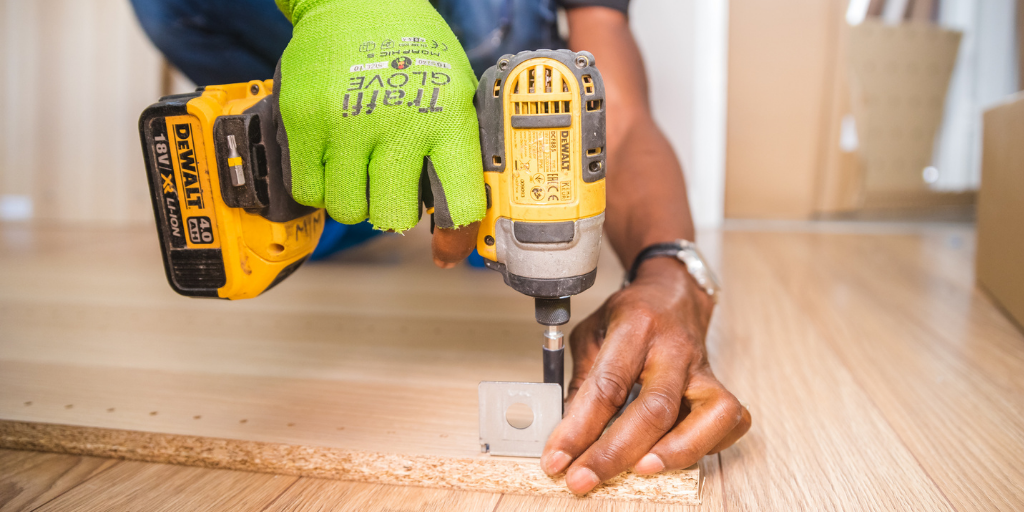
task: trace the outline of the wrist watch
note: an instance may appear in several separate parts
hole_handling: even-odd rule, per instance
[[[640,266],[643,261],[656,257],[674,257],[684,263],[689,273],[703,290],[717,303],[721,290],[718,280],[705,261],[694,242],[682,239],[672,242],[654,244],[645,248],[638,254],[626,275],[623,287],[627,286],[635,279]]]

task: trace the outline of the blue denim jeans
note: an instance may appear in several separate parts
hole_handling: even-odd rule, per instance
[[[277,8],[273,0],[130,0],[143,29],[168,60],[198,85],[224,84],[271,78],[279,59],[291,37],[292,26]],[[448,23],[462,44],[477,75],[496,63],[501,55],[532,49],[554,49],[566,47],[557,34],[554,0],[433,0],[433,4]],[[321,240],[313,254],[313,259],[318,259],[363,242],[379,234],[366,222],[347,226],[328,218]]]

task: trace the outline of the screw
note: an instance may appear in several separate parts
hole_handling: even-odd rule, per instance
[[[581,69],[586,67],[589,65],[589,61],[586,57],[582,55],[578,55],[575,60],[575,65],[579,68]]]
[[[499,61],[497,66],[500,71],[505,71],[509,65],[509,61],[507,59],[503,59]]]
[[[600,161],[594,161],[589,164],[589,171],[597,173],[595,172],[601,171],[600,170],[602,166]]]
[[[260,88],[258,84],[253,84],[250,89],[250,91],[252,95],[256,95],[260,92]]]
[[[493,246],[495,242],[495,240],[492,236],[489,235],[485,236],[485,244],[489,246]]]

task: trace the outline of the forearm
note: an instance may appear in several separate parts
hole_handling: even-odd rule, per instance
[[[609,171],[607,175],[607,213],[605,227],[610,241],[625,268],[629,268],[636,255],[644,248],[652,244],[680,239],[694,240],[694,232],[682,170],[667,140],[649,117],[645,121],[633,123],[625,137],[615,145],[609,140]]]
[[[653,120],[648,102],[646,78],[641,58],[625,17],[618,11],[596,7],[569,10],[570,46],[574,51],[585,50],[594,54],[605,84],[606,96],[608,171],[606,180],[607,194],[607,212],[605,227],[608,238],[624,266],[628,267],[639,252],[648,245],[682,238],[692,240],[694,231],[681,167],[670,145]]]

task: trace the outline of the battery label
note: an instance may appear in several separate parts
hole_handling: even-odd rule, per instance
[[[216,248],[220,246],[216,236],[216,219],[209,170],[206,164],[202,130],[198,123],[190,116],[167,117],[167,129],[180,204],[189,248]]]
[[[513,131],[512,201],[517,204],[534,205],[564,204],[575,201],[575,189],[572,168],[572,149],[573,143],[572,130],[522,129]]]
[[[180,202],[178,198],[175,171],[171,161],[171,148],[167,133],[167,124],[163,118],[153,119],[151,126],[151,149],[158,175],[159,198],[161,202],[163,214],[164,232],[172,248],[186,248]]]

